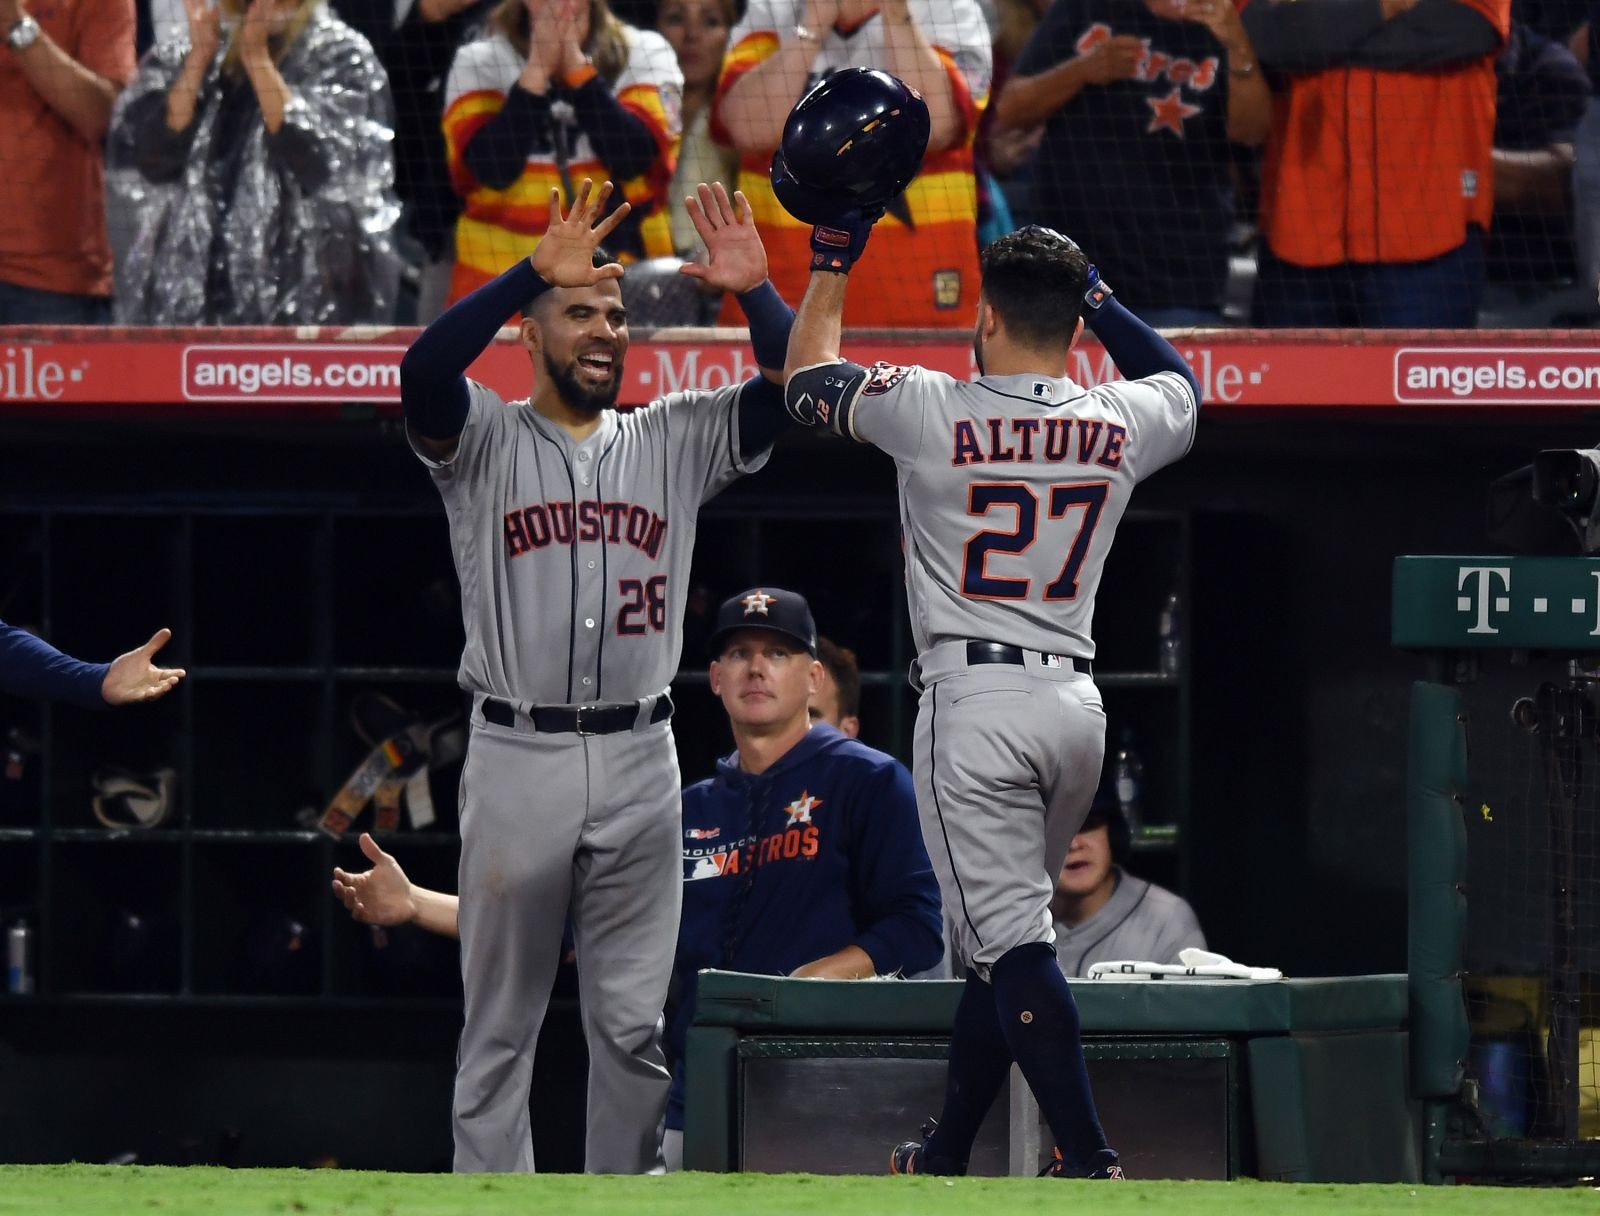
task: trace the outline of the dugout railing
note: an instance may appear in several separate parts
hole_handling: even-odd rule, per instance
[[[1393,643],[1427,655],[1430,677],[1412,688],[1408,782],[1409,954],[1413,1092],[1425,1104],[1425,1168],[1430,1179],[1488,1177],[1575,1180],[1600,1174],[1594,1051],[1595,820],[1597,749],[1595,695],[1600,686],[1600,561],[1584,557],[1409,556],[1396,559],[1393,584]],[[1526,980],[1528,1015],[1512,1038],[1482,1015],[1485,1002],[1471,999],[1505,977]],[[1471,833],[1482,836],[1475,858]]]

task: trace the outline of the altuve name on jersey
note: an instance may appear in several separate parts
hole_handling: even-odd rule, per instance
[[[662,551],[668,521],[645,507],[627,502],[586,500],[575,503],[563,500],[527,506],[510,511],[503,517],[507,559],[552,545],[570,545],[576,542],[616,544],[625,543],[656,559]]]
[[[981,463],[1035,462],[1094,464],[1113,470],[1119,467],[1125,453],[1126,427],[1102,420],[1049,417],[1026,417],[1009,419],[957,420],[953,428],[953,465],[957,467]]]

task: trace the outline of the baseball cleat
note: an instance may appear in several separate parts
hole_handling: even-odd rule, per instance
[[[1126,1181],[1125,1176],[1118,1162],[1114,1161],[1079,1176],[1091,1180],[1107,1180]],[[1075,1176],[1067,1170],[1066,1164],[1058,1148],[1053,1150],[1053,1159],[1039,1172],[1038,1177],[1049,1177],[1070,1178]]]
[[[920,1131],[921,1138],[916,1141],[906,1141],[895,1146],[891,1151],[889,1169],[890,1175],[908,1175],[921,1173],[922,1156],[926,1142],[938,1125],[934,1120],[928,1120],[922,1124]]]

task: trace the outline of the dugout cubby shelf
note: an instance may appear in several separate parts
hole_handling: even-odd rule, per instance
[[[376,692],[431,722],[462,710],[454,673],[462,642],[457,586],[442,508],[423,477],[372,495],[350,489],[328,468],[306,474],[306,492],[259,491],[18,497],[0,501],[0,618],[38,630],[68,652],[102,660],[134,646],[163,624],[175,633],[160,661],[189,671],[176,691],[153,705],[102,713],[0,697],[0,761],[12,727],[38,744],[13,777],[0,777],[0,928],[24,919],[34,927],[35,995],[16,1000],[383,1006],[454,1002],[460,993],[454,944],[400,931],[382,941],[350,920],[328,891],[332,866],[364,866],[352,835],[335,842],[308,823],[368,751],[350,722],[359,698]],[[707,686],[704,646],[719,602],[734,591],[762,582],[806,591],[822,631],[855,651],[861,663],[863,740],[909,759],[917,703],[904,678],[912,657],[895,502],[887,495],[831,498],[774,482],[756,491],[739,487],[702,510],[688,599],[682,669],[674,684],[681,773],[685,784],[708,775],[732,745],[723,711]],[[1148,841],[1135,866],[1159,882],[1188,889],[1189,646],[1175,675],[1158,671],[1157,621],[1165,596],[1176,587],[1187,606],[1190,524],[1186,512],[1131,512],[1125,518],[1099,594],[1099,675],[1113,748],[1123,724],[1133,726],[1143,759],[1149,820],[1178,825],[1178,840]],[[108,763],[140,772],[173,767],[176,791],[165,822],[148,830],[109,830],[92,815],[90,774]],[[457,765],[432,774],[436,824],[385,839],[419,883],[455,889]]]

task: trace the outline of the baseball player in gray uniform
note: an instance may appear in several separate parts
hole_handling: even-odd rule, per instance
[[[890,1154],[894,1172],[963,1173],[978,1126],[1015,1059],[1053,1130],[1058,1154],[1051,1170],[1070,1176],[1121,1177],[1121,1169],[1100,1128],[1083,1063],[1076,1007],[1052,951],[1051,895],[1070,843],[1088,811],[1101,772],[1106,718],[1093,675],[1092,611],[1104,561],[1135,484],[1186,453],[1194,437],[1200,387],[1176,350],[1114,300],[1076,245],[1053,230],[1032,227],[1004,236],[985,249],[974,351],[980,378],[971,383],[915,366],[862,366],[839,358],[840,314],[850,267],[866,242],[873,219],[856,212],[813,233],[813,272],[790,338],[785,403],[798,420],[883,449],[897,466],[910,618],[918,654],[912,682],[921,690],[913,764],[923,831],[969,976],[953,1034],[946,1101],[940,1122]],[[1085,317],[1129,380],[1085,390],[1065,374]]]
[[[709,257],[690,273],[739,296],[750,319],[756,359],[768,375],[714,392],[680,392],[626,415],[613,410],[629,338],[617,264],[598,247],[629,207],[606,208],[613,188],[584,182],[567,214],[553,191],[551,225],[532,256],[454,306],[429,326],[404,356],[401,381],[409,438],[443,497],[462,596],[466,638],[458,682],[472,694],[471,735],[461,785],[460,927],[465,1006],[454,1100],[455,1168],[459,1171],[530,1171],[534,1168],[528,1106],[533,1057],[570,907],[579,958],[582,1016],[590,1057],[585,1168],[592,1172],[643,1173],[657,1164],[657,1131],[668,1093],[660,1020],[672,965],[680,902],[680,781],[669,720],[698,508],[737,477],[760,468],[786,419],[777,380],[792,315],[766,281],[766,258],[745,199],[702,186],[691,206]],[[517,310],[534,377],[530,398],[510,404],[462,374]]]

